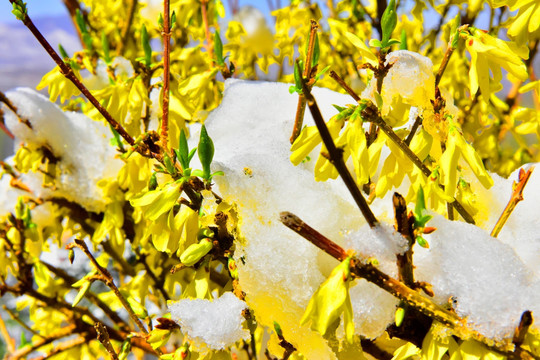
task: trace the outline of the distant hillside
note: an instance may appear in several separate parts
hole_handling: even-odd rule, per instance
[[[24,86],[35,87],[39,82],[42,76],[53,67],[54,63],[26,27],[20,22],[14,21],[10,23],[0,23],[0,91],[4,91],[17,86]],[[80,45],[71,21],[67,15],[63,16],[46,17],[33,19],[36,25],[56,50],[60,42],[69,53],[80,50]]]

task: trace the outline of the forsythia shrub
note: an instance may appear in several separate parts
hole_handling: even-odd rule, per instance
[[[293,1],[271,12],[276,28],[271,29],[260,11],[231,2],[232,16],[225,21],[225,7],[220,0],[65,0],[81,42],[81,50],[74,54],[53,50],[31,20],[31,9],[21,0],[11,0],[14,15],[27,26],[58,66],[44,75],[37,89],[48,89],[49,99],[30,89],[16,89],[0,96],[3,129],[16,140],[16,154],[1,162],[0,199],[0,294],[5,305],[0,318],[6,359],[364,359],[530,359],[540,357],[540,333],[533,316],[540,311],[540,248],[538,240],[538,181],[531,165],[515,170],[539,159],[540,83],[533,72],[540,36],[540,5],[537,0],[405,1]],[[241,81],[262,79],[284,83]]]

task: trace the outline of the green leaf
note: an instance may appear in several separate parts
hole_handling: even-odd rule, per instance
[[[331,66],[329,65],[328,65],[315,76],[315,82],[317,82],[320,78],[323,75],[329,70]]]
[[[405,305],[403,302],[400,302],[400,304],[396,310],[395,315],[395,323],[397,327],[400,327],[402,324],[406,314],[406,310]]]
[[[417,236],[416,239],[416,243],[417,241],[418,245],[424,248],[429,248],[429,243],[421,236]]]
[[[82,286],[80,288],[78,293],[72,303],[72,307],[75,307],[83,298],[90,288],[92,281],[90,281],[86,280]]]
[[[452,34],[451,41],[451,46],[453,49],[457,49],[459,42],[459,37],[460,39],[459,32],[459,28],[461,24],[461,14],[458,13],[454,19],[454,21],[452,25],[452,29],[450,33]]]
[[[382,48],[382,45],[380,41],[376,39],[370,39],[369,44],[369,46],[373,47],[377,47]]]
[[[175,175],[177,172],[173,162],[169,155],[166,152],[164,155],[164,164],[168,173],[172,175]]]
[[[189,167],[188,153],[189,149],[188,147],[187,138],[184,129],[182,129],[179,138],[179,146],[177,152],[176,150],[177,157],[181,165],[183,170],[184,170]]]
[[[425,227],[425,225],[432,217],[431,215],[427,214],[427,210],[425,204],[425,198],[423,189],[420,185],[417,195],[417,198],[414,213],[415,218],[415,222],[414,226],[417,228]]]
[[[143,23],[141,30],[141,44],[143,48],[144,52],[145,55],[144,60],[146,66],[150,66],[152,61],[152,49],[151,49],[149,36],[146,28],[144,24]]]
[[[402,29],[400,41],[400,45],[399,49],[402,50],[408,50],[407,42],[407,38],[406,34],[405,29]]]
[[[156,176],[156,172],[153,172],[150,178],[148,183],[148,187],[149,191],[155,190],[158,186],[157,178]]]
[[[312,58],[312,62],[311,66],[314,67],[318,64],[320,53],[319,38],[317,33],[315,33],[315,40],[313,53]]]
[[[76,9],[76,12],[75,17],[77,25],[82,34],[87,33],[87,30],[86,23],[82,14],[80,11],[80,9]]]
[[[209,180],[211,175],[210,170],[210,165],[213,159],[214,153],[214,145],[212,140],[209,136],[207,132],[206,128],[203,124],[201,131],[200,138],[198,146],[198,155],[202,165],[203,169],[203,178]]]
[[[171,16],[170,27],[171,31],[173,29],[176,23],[176,15],[175,11],[173,11]]]
[[[273,324],[277,337],[281,337],[283,336],[281,327],[280,326],[275,320]]]
[[[223,45],[220,36],[219,32],[216,30],[214,34],[214,52],[216,59],[216,63],[222,67],[225,63],[223,57]]]
[[[19,349],[25,347],[27,345],[31,345],[31,341],[30,343],[26,338],[26,334],[24,330],[23,332],[22,330],[21,335]]]
[[[300,70],[303,64],[302,63],[304,62],[300,61],[294,65],[294,76],[296,91],[298,94],[302,94],[302,75],[301,70]]]
[[[108,39],[105,33],[106,32],[102,32],[102,36],[101,40],[102,44],[103,54],[104,61],[108,64],[111,62],[110,51],[110,49]]]
[[[161,30],[162,29],[163,29],[164,24],[164,20],[162,12],[161,14],[160,12],[158,20],[158,24]]]
[[[400,41],[395,39],[390,39],[386,44],[384,47],[385,49],[390,47],[395,44],[400,44]]]
[[[64,48],[60,43],[58,46],[60,55],[61,55],[63,59],[65,59],[69,58],[69,56],[65,49]]]
[[[390,39],[393,32],[397,24],[397,17],[395,0],[391,0],[384,12],[382,16],[381,22],[382,34],[382,47],[387,47],[387,44]]]
[[[109,126],[111,131],[113,135],[113,137],[114,138],[110,139],[110,144],[113,146],[115,146],[123,152],[125,151],[123,143],[121,138],[118,132],[110,125]]]

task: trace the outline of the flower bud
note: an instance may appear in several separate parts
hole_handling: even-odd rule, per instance
[[[192,266],[195,264],[211,250],[213,246],[211,239],[205,238],[198,243],[190,245],[180,256],[180,261],[186,266]]]

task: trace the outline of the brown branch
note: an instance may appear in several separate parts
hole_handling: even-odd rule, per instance
[[[453,35],[451,38],[438,71],[435,78],[435,87],[439,87],[438,86],[446,68],[449,62],[450,58],[453,53],[455,49],[451,46]]]
[[[164,45],[163,58],[164,71],[163,88],[163,95],[161,133],[161,144],[164,151],[167,155],[169,153],[168,146],[169,116],[169,100],[170,62],[170,39],[171,35],[170,22],[170,5],[169,0],[164,0],[164,19],[162,33]]]
[[[393,356],[392,354],[380,348],[374,341],[367,339],[361,339],[361,343],[362,351],[370,355],[376,359],[383,360],[390,360],[394,357]]]
[[[311,113],[324,144],[329,154],[330,162],[333,164],[340,175],[363,215],[370,227],[374,227],[378,225],[378,221],[366,201],[352,176],[346,166],[343,157],[343,150],[336,148],[336,147],[324,120],[315,99],[306,83],[301,78],[303,91],[305,97]],[[296,66],[299,66],[297,61]]]
[[[59,67],[62,74],[73,83],[102,115],[113,128],[116,131],[125,139],[128,144],[134,145],[134,140],[127,132],[110,114],[89,91],[76,76],[70,66],[66,64],[40,32],[35,26],[31,19],[28,15],[24,15],[22,22],[31,32]],[[12,3],[16,3],[16,0],[8,0]]]
[[[359,102],[361,99],[358,94],[355,93],[353,89],[348,86],[345,82],[335,71],[331,70],[329,75],[356,101]]]
[[[3,320],[1,315],[0,318],[0,333],[1,333],[7,348],[8,353],[12,353],[14,352],[16,348],[16,344],[15,339],[12,338],[9,333],[4,321]]]
[[[352,258],[351,273],[356,277],[362,278],[374,284],[430,318],[437,321],[451,329],[454,334],[462,339],[474,339],[485,344],[490,348],[503,353],[506,355],[513,354],[514,345],[506,341],[495,341],[467,327],[465,319],[461,318],[453,312],[442,308],[430,299],[423,296],[418,292],[386,274],[370,263],[366,263],[360,260],[356,256]],[[347,252],[338,245],[306,224],[294,214],[282,211],[281,216],[282,222],[309,241],[341,262],[343,257]],[[294,228],[299,226],[303,227],[309,227],[309,231],[300,231]],[[331,253],[325,249],[333,249]],[[293,224],[291,227],[287,224]]]
[[[129,4],[128,13],[127,19],[121,31],[121,41],[118,46],[117,51],[119,55],[123,55],[125,47],[130,39],[129,34],[133,21],[136,8],[137,8],[138,0],[130,0]]]
[[[82,38],[82,34],[81,31],[78,26],[76,19],[76,14],[77,10],[81,11],[82,13],[81,9],[80,4],[78,0],[63,0],[63,2],[65,6],[69,13],[73,26],[74,27],[76,31],[81,45],[84,46],[84,42]]]
[[[130,331],[128,325],[116,312],[111,310],[110,307],[91,291],[86,291],[85,297],[91,302],[102,310],[114,323],[117,326],[121,329],[126,332]],[[45,262],[41,261],[42,264],[46,266],[48,270],[58,277],[62,279],[67,285],[71,287],[77,280],[62,269],[56,267]]]
[[[341,247],[333,242],[305,223],[297,216],[289,212],[280,212],[280,221],[286,226],[314,244],[316,246],[339,261],[345,260],[348,256],[347,252]]]
[[[306,56],[306,60],[304,66],[304,70],[302,74],[303,78],[307,79],[308,85],[311,88],[313,81],[314,74],[312,74],[312,69],[311,65],[315,43],[316,33],[318,26],[317,22],[315,20],[311,20],[311,28],[308,43],[308,50]],[[303,121],[305,112],[306,102],[305,94],[300,94],[298,101],[297,108],[293,130],[290,140],[291,145],[300,134],[302,129]]]
[[[94,325],[95,331],[96,329],[97,337],[98,341],[104,346],[109,354],[111,359],[114,360],[118,360],[118,356],[111,343],[109,337],[109,335],[105,326],[100,322],[96,322]]]
[[[398,278],[401,282],[414,289],[415,287],[413,259],[413,247],[414,242],[413,233],[413,222],[407,213],[407,207],[405,199],[397,191],[393,196],[393,205],[395,217],[395,224],[396,230],[408,241],[408,250],[403,253],[397,255],[397,263],[399,276]]]
[[[41,347],[49,344],[55,341],[68,336],[72,335],[76,329],[76,324],[71,324],[61,328],[54,331],[47,336],[36,340],[29,346],[23,347],[7,355],[6,360],[16,360],[24,358]]]
[[[33,129],[32,125],[29,121],[29,120],[19,115],[17,107],[10,101],[4,93],[0,91],[0,102],[3,102],[17,117],[19,121],[20,122],[25,124],[28,128]],[[1,108],[0,111],[0,125],[1,125],[3,129],[10,138],[14,139],[14,135],[5,127],[4,119],[1,112]]]
[[[33,360],[45,360],[50,358],[67,350],[75,348],[84,344],[88,342],[87,335],[83,335],[78,337],[74,339],[68,340],[59,344],[52,350],[46,355],[45,355],[30,359]]]
[[[74,242],[68,245],[67,248],[72,248],[76,246],[81,249],[90,260],[94,266],[100,273],[104,278],[104,283],[113,291],[124,307],[127,311],[131,318],[137,326],[143,333],[148,334],[148,330],[146,328],[142,323],[133,310],[130,305],[124,297],[120,292],[118,288],[115,284],[112,276],[107,269],[103,268],[97,261],[88,248],[83,240],[79,239],[75,239]]]
[[[522,167],[520,170],[517,184],[514,180],[513,187],[513,191],[510,199],[494,227],[490,235],[493,237],[497,237],[500,232],[511,214],[514,210],[518,203],[523,200],[523,191],[535,167],[531,167],[526,172]]]
[[[213,51],[208,18],[207,9],[207,5],[209,0],[200,0],[201,2],[201,7],[202,17],[204,24],[206,43],[206,48],[210,59],[212,60],[213,58]]]

